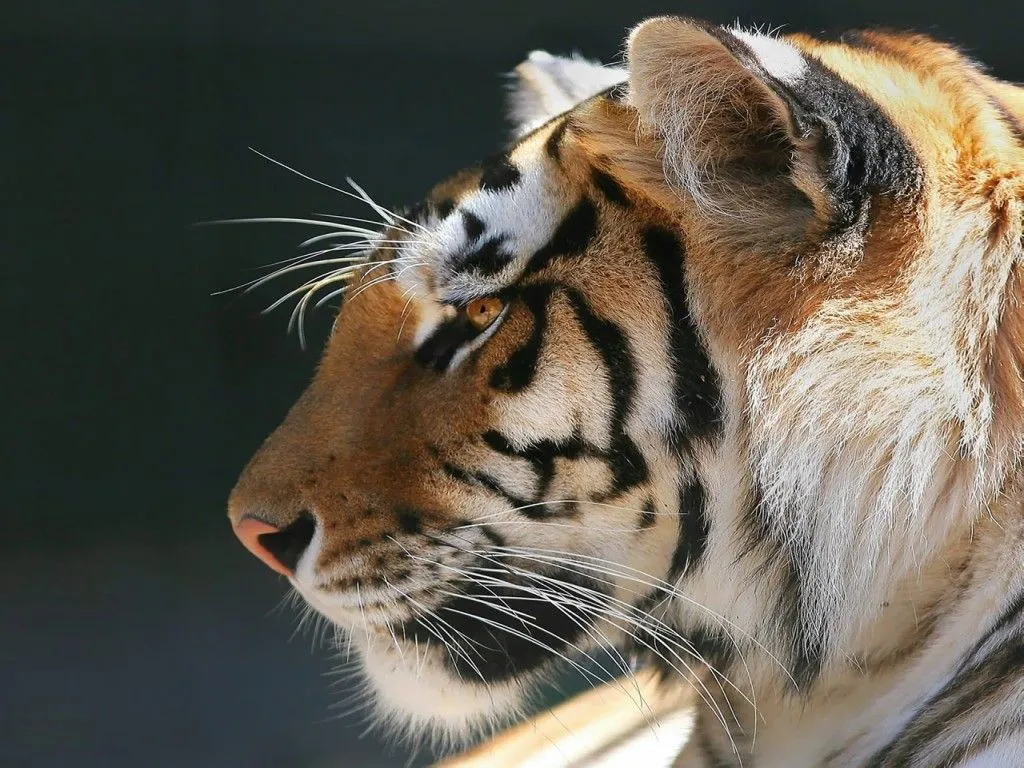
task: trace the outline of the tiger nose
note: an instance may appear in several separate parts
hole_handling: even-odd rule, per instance
[[[250,552],[275,571],[289,577],[293,575],[299,560],[309,545],[315,532],[316,524],[314,517],[308,512],[302,512],[291,524],[280,529],[264,521],[251,516],[245,516],[234,525],[234,532],[241,542]]]

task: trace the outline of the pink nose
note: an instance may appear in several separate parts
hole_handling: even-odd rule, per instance
[[[286,576],[292,576],[300,558],[312,539],[315,531],[315,519],[308,513],[303,513],[293,522],[283,529],[279,529],[268,523],[250,516],[242,518],[234,527],[235,534],[248,550],[273,570]]]

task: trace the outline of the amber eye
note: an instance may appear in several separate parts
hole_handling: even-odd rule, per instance
[[[483,331],[495,321],[504,307],[504,302],[494,297],[484,297],[473,300],[466,305],[464,309],[465,314],[471,325],[479,331]]]

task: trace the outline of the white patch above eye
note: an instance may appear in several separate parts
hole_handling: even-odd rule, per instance
[[[764,70],[779,80],[789,85],[793,85],[801,80],[807,68],[807,64],[801,53],[789,43],[781,39],[735,29],[729,29],[732,35],[746,44],[755,55]]]
[[[497,292],[509,284],[521,271],[531,256],[549,241],[565,213],[564,195],[550,170],[540,158],[519,157],[514,152],[512,161],[520,172],[519,180],[508,189],[478,191],[462,200],[455,212],[442,223],[436,234],[438,260],[436,271],[442,300],[450,302],[462,301]],[[466,251],[493,238],[502,238],[501,249],[511,256],[509,263],[493,275],[483,275],[470,269],[460,270],[460,262]],[[483,224],[483,233],[471,240],[466,233],[462,212],[470,213]]]

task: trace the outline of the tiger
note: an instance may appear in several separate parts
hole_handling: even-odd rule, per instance
[[[514,136],[503,151],[440,182],[420,204],[394,213],[366,198],[379,215],[362,252],[342,252],[309,286],[341,285],[345,292],[312,382],[246,466],[227,502],[234,533],[349,643],[370,716],[387,730],[460,744],[525,716],[539,689],[567,668],[587,678],[650,666],[666,686],[692,686],[696,696],[693,730],[675,766],[1024,766],[1024,89],[996,78],[953,46],[915,33],[868,29],[831,38],[769,33],[668,15],[645,20],[629,32],[620,65],[536,51],[517,67],[509,87]]]

